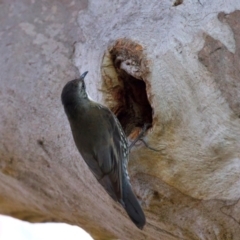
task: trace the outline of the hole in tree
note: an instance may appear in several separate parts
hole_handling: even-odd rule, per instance
[[[173,6],[177,6],[182,4],[183,2],[183,0],[176,0],[173,4]]]
[[[144,54],[142,46],[128,39],[119,39],[111,46],[109,48],[104,55],[101,67],[101,71],[103,79],[103,84],[102,89],[105,93],[104,95],[106,104],[115,114],[119,120],[127,136],[132,135],[139,132],[139,131],[145,124],[149,124],[149,128],[151,127],[153,119],[153,111],[149,101],[149,97],[147,93],[150,92],[150,85],[147,79],[149,73],[148,62]]]

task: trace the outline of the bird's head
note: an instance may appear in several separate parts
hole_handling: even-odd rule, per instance
[[[88,94],[87,96],[86,88],[84,80],[84,77],[87,75],[88,71],[85,71],[80,77],[80,78],[69,81],[64,87],[62,91],[61,98],[62,102],[64,106],[74,104],[78,101],[82,99],[88,99]]]

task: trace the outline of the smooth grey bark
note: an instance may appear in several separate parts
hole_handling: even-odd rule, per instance
[[[184,1],[179,5],[169,1],[92,1],[45,1],[23,0],[19,1],[3,0],[0,4],[0,66],[1,70],[0,91],[0,212],[33,222],[51,221],[64,222],[81,226],[96,239],[120,238],[125,239],[238,239],[240,234],[239,222],[240,168],[239,74],[240,4],[238,0],[224,1]],[[149,146],[162,150],[158,152],[152,151],[140,144],[131,151],[129,169],[133,187],[140,200],[147,217],[147,224],[143,231],[136,229],[119,204],[113,202],[93,177],[77,151],[72,138],[69,126],[60,101],[61,91],[66,82],[79,76],[76,65],[80,72],[88,70],[89,74],[87,83],[88,91],[92,98],[113,108],[118,104],[111,91],[113,86],[119,88],[118,73],[124,70],[131,76],[141,79],[146,83],[147,96],[153,111],[153,128],[147,132],[145,139]],[[115,68],[109,57],[109,48],[122,38],[129,39],[143,48],[140,50],[146,61],[148,71],[144,71],[139,57],[136,62],[131,54],[122,54],[125,50],[125,46],[121,45],[119,56],[119,69]]]

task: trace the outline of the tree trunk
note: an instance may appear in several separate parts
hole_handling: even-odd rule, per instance
[[[240,76],[240,0],[153,1],[134,1],[86,0],[69,2],[62,0],[43,1],[27,0],[1,0],[0,5],[0,67],[1,71],[0,92],[0,157],[0,213],[9,215],[32,222],[44,222],[49,221],[64,222],[81,226],[96,239],[159,239],[170,240],[183,239],[187,240],[208,239],[240,239],[240,202]],[[140,141],[131,149],[129,167],[132,186],[146,214],[147,223],[142,231],[136,228],[120,205],[110,198],[91,173],[75,147],[68,122],[60,100],[61,91],[66,82],[79,76],[79,72],[89,71],[86,81],[88,92],[93,99],[106,105],[116,114],[131,142],[137,136],[144,125],[149,124],[143,140],[149,147]]]

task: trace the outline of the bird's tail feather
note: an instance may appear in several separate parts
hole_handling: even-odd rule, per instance
[[[133,192],[131,187],[129,183],[126,183],[124,187],[123,188],[123,195],[122,204],[126,211],[128,215],[133,222],[139,229],[143,229],[144,226],[146,222],[146,219],[143,211],[136,197]]]

